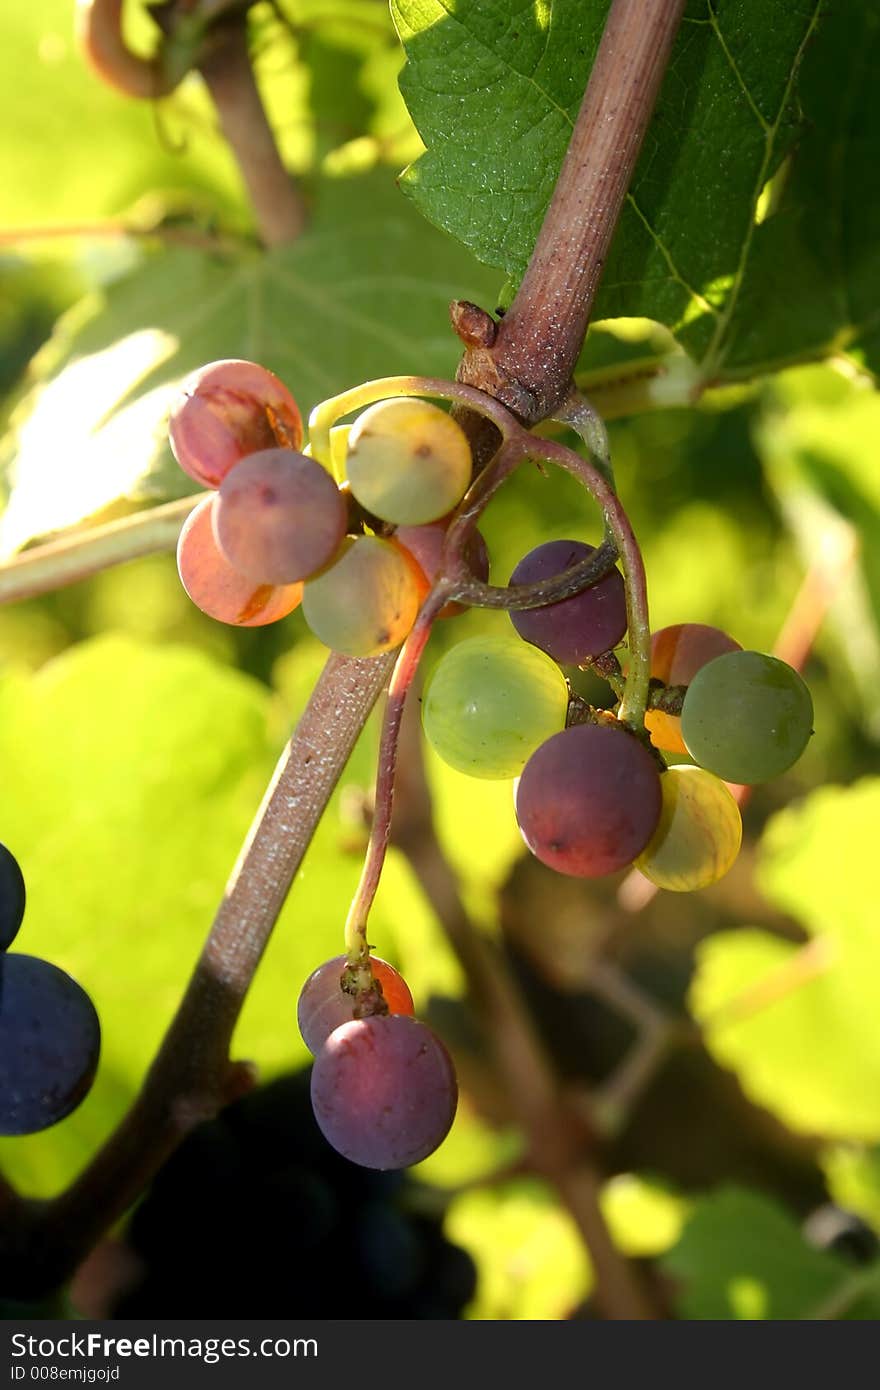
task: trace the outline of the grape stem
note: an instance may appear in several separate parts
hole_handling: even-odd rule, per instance
[[[580,592],[608,572],[613,560],[612,546],[623,567],[630,645],[630,661],[618,718],[638,731],[643,728],[650,681],[650,637],[645,570],[633,529],[611,482],[610,454],[604,425],[583,397],[573,391],[567,399],[563,416],[581,429],[596,460],[594,464],[558,442],[538,437],[527,430],[498,402],[465,385],[414,375],[373,380],[321,403],[311,414],[309,425],[312,455],[329,467],[331,462],[330,429],[342,416],[393,396],[431,396],[451,401],[492,422],[504,442],[489,465],[477,477],[450,526],[444,550],[445,575],[453,580],[450,597],[473,606],[528,609]],[[602,510],[607,541],[588,560],[566,572],[560,579],[506,589],[484,584],[469,573],[463,553],[477,520],[504,478],[526,457],[554,463],[578,479]]]

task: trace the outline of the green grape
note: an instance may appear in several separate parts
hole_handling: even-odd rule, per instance
[[[454,647],[439,661],[425,691],[421,710],[425,734],[438,755],[455,769],[475,777],[498,779],[517,777],[536,747],[565,726],[569,692],[562,671],[545,653],[510,636],[491,636],[466,639]]]
[[[813,709],[810,693],[797,671],[775,657],[752,651],[732,651],[717,657],[697,672],[688,688],[682,707],[681,730],[687,750],[697,763],[729,782],[750,784],[768,780],[789,769],[804,751],[812,731]]]
[[[303,585],[302,612],[313,633],[330,648],[346,655],[362,657],[373,656],[397,647],[409,633],[427,589],[426,579],[413,558],[393,541],[370,536],[345,539],[334,562]]]
[[[353,496],[371,514],[391,523],[410,526],[424,524],[441,518],[459,503],[471,480],[472,457],[466,436],[455,420],[437,406],[417,398],[401,398],[380,402],[363,412],[350,430],[345,468]]]
[[[638,870],[658,886],[671,891],[690,891],[706,887],[726,874],[738,855],[742,837],[742,821],[737,803],[725,783],[703,768],[684,765],[670,768],[661,776],[662,806],[659,823],[649,843],[635,862]]]

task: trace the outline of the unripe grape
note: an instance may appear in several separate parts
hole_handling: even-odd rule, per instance
[[[730,783],[752,784],[771,779],[789,769],[804,751],[812,732],[813,708],[809,690],[796,671],[778,658],[752,651],[736,651],[721,655],[700,669],[689,686],[682,708],[682,733],[688,753],[701,765]]]
[[[579,877],[598,877],[628,866],[645,847],[659,822],[662,800],[659,770],[650,751],[632,735],[611,725],[572,725],[544,742],[527,762],[515,791],[516,818],[528,848],[540,861],[562,873]]]
[[[669,686],[687,686],[701,668],[716,657],[728,652],[741,650],[740,645],[720,629],[703,624],[689,623],[668,626],[655,632],[651,640],[651,661],[650,674]],[[687,753],[681,733],[681,721],[678,716],[661,710],[649,709],[644,719],[654,746],[669,752]]]
[[[346,503],[331,475],[314,460],[292,450],[275,448],[253,453],[239,462],[220,485],[212,515],[215,539],[229,563],[239,572],[260,583],[287,584],[307,579],[327,565],[338,551],[347,527]]]
[[[248,454],[271,447],[299,448],[303,435],[301,416],[294,398],[280,380],[266,368],[248,361],[229,359],[208,363],[186,378],[170,413],[170,441],[173,453],[181,468],[198,482],[216,489],[232,467]]]
[[[311,974],[304,984],[299,997],[297,1008],[298,1023],[302,1037],[310,1051],[316,1055],[330,1034],[338,1027],[354,1018],[355,1001],[352,995],[343,991],[341,984],[342,976],[347,964],[347,956],[340,955],[324,963]],[[400,974],[385,961],[372,954],[370,963],[374,980],[380,985],[383,998],[390,1014],[414,1015],[413,1000],[407,985]]]
[[[348,440],[345,472],[355,498],[370,514],[397,525],[420,525],[442,518],[459,503],[471,480],[472,458],[466,435],[451,416],[432,403],[414,397],[382,401],[364,411],[353,424]]]
[[[212,522],[212,510],[216,500],[216,494],[209,494],[195,507],[181,529],[177,550],[178,571],[185,591],[198,608],[217,621],[245,627],[261,626],[278,620],[293,611],[301,601],[303,586],[297,583],[280,587],[255,583],[233,568],[220,551],[216,543]]]
[[[723,877],[737,858],[742,840],[742,821],[737,803],[725,783],[701,767],[673,766],[660,776],[663,800],[659,823],[648,845],[636,861],[636,867],[657,886],[671,891],[691,891],[706,887]]]
[[[627,625],[626,595],[622,576],[615,568],[597,583],[571,597],[537,608],[510,612],[510,618],[520,637],[540,648],[561,664],[580,666],[617,645],[623,638]],[[535,548],[520,561],[511,575],[511,584],[530,584],[556,576],[589,558],[595,548],[579,541],[560,540],[545,543]]]
[[[331,649],[350,656],[369,657],[399,646],[411,629],[426,591],[424,575],[409,553],[392,541],[370,536],[345,539],[333,563],[305,584],[303,594],[303,614],[313,633]]]
[[[434,669],[423,696],[422,715],[426,737],[439,756],[452,767],[471,776],[493,779],[512,778],[519,774],[530,755],[548,737],[565,726],[569,692],[560,668],[542,652],[506,635],[467,638],[448,651]]]
[[[426,1024],[414,1018],[399,1014],[371,1017],[346,1023],[331,1033],[316,1058],[312,1069],[311,1092],[315,1118],[326,1139],[338,1152],[361,1166],[382,1170],[400,1169],[423,1160],[439,1146],[451,1127],[457,1105],[457,1084],[453,1064],[443,1043]]]

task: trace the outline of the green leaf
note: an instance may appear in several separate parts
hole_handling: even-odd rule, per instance
[[[781,910],[799,919],[813,939],[807,950],[757,929],[718,932],[700,944],[690,999],[691,1010],[702,1025],[707,1046],[720,1063],[735,1070],[748,1096],[771,1110],[793,1128],[809,1134],[871,1141],[880,1137],[880,1041],[873,1023],[880,1012],[880,962],[877,955],[875,897],[866,887],[866,867],[876,861],[876,827],[880,813],[880,779],[865,779],[849,788],[827,787],[771,819],[761,845],[759,879],[766,896]]]
[[[663,1266],[681,1285],[677,1301],[678,1317],[689,1320],[789,1320],[807,1318],[822,1308],[851,1276],[847,1265],[832,1254],[809,1247],[792,1219],[781,1207],[758,1193],[730,1187],[719,1190],[697,1202],[676,1246],[662,1260]],[[880,1309],[877,1293],[861,1311],[863,1317],[877,1318]]]
[[[448,239],[429,231],[381,177],[344,182],[329,191],[314,227],[295,245],[266,254],[254,251],[222,255],[180,248],[155,253],[133,272],[71,311],[37,364],[39,382],[19,413],[5,480],[10,499],[0,527],[0,554],[8,555],[34,537],[68,527],[122,499],[165,499],[193,492],[193,483],[174,463],[166,443],[168,407],[184,374],[213,359],[240,356],[262,363],[282,376],[306,414],[319,400],[366,379],[399,373],[453,374],[460,347],[449,326],[447,305],[458,294],[477,298],[495,278],[475,269],[469,257]]]
[[[637,316],[665,323],[694,359],[704,380],[726,380],[862,342],[866,356],[876,352],[878,269],[877,200],[864,196],[873,179],[878,119],[871,80],[880,41],[880,17],[874,7],[844,0],[823,16],[821,3],[756,0],[693,0],[684,17],[633,182],[608,256],[593,318]],[[538,233],[575,120],[607,11],[605,0],[551,0],[539,6],[482,0],[460,0],[452,10],[437,0],[392,0],[392,10],[408,59],[400,85],[428,150],[405,173],[402,184],[427,218],[451,233],[516,282],[521,278]]]

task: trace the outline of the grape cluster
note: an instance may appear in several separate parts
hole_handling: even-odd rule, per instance
[[[436,605],[442,618],[462,610],[460,600],[508,608],[514,632],[463,639],[439,660],[423,692],[422,721],[426,738],[441,759],[468,776],[513,780],[516,819],[527,847],[541,862],[564,874],[591,879],[635,866],[658,886],[677,892],[702,888],[722,878],[738,856],[743,831],[732,784],[750,784],[784,773],[803,752],[812,731],[812,699],[798,673],[775,657],[742,649],[729,635],[702,624],[681,624],[654,632],[649,649],[641,558],[617,500],[594,470],[586,484],[600,503],[624,573],[593,547],[569,538],[538,545],[515,566],[508,590],[489,592],[486,544],[472,525],[505,473],[486,470],[472,486],[473,461],[466,436],[452,415],[416,394],[375,400],[387,383],[375,382],[317,408],[312,420],[313,458],[293,399],[276,377],[255,364],[227,361],[207,366],[188,380],[171,418],[171,445],[184,470],[215,491],[196,507],[181,535],[178,558],[184,585],[201,608],[226,621],[256,625],[283,615],[299,604],[312,631],[337,653],[368,658],[403,644],[435,583],[441,582],[396,667],[389,691],[380,766],[393,771],[400,711]],[[387,823],[370,841],[365,869],[346,929],[347,954],[321,966],[306,983],[299,1001],[300,1030],[315,1057],[310,1096],[321,1132],[340,1153],[366,1167],[391,1170],[419,1161],[440,1143],[452,1123],[458,1094],[453,1066],[441,1041],[417,1018],[404,982],[366,946],[366,920],[387,838]],[[595,709],[572,694],[566,669],[590,669],[608,679],[618,703],[611,710]],[[353,425],[332,427],[331,417],[362,407]],[[433,394],[433,384],[409,378],[402,389]],[[520,430],[519,458],[530,455],[533,439]]]
[[[386,399],[361,413],[353,428],[335,431],[334,448],[347,478],[342,485],[302,447],[302,419],[293,397],[270,371],[254,363],[227,359],[202,368],[187,379],[171,412],[170,441],[178,463],[191,477],[214,491],[196,506],[182,529],[178,546],[178,569],[185,589],[196,605],[215,619],[240,626],[262,626],[285,616],[300,605],[308,626],[327,646],[348,656],[369,657],[398,647],[409,632],[438,567],[449,514],[462,498],[471,478],[471,453],[464,432],[442,408],[417,398]],[[475,538],[471,552],[476,571],[489,569],[484,547]]]
[[[298,1021],[303,1038],[315,1058],[311,1079],[311,1095],[315,1117],[324,1136],[339,1153],[362,1166],[382,1170],[399,1169],[421,1161],[437,1148],[450,1129],[457,1105],[457,1084],[453,1064],[442,1042],[426,1024],[415,1018],[411,993],[399,973],[379,958],[370,956],[369,967],[350,967],[344,955],[322,964],[305,982],[298,1001]]]
[[[59,1122],[78,1106],[90,1089],[97,1068],[100,1046],[100,1028],[97,1014],[87,994],[69,975],[49,962],[33,956],[8,952],[23,920],[26,898],[24,879],[18,862],[6,846],[0,843],[0,1135],[21,1135],[36,1132]]]
[[[531,646],[504,637],[470,638],[453,647],[437,664],[423,699],[423,724],[427,738],[441,758],[460,771],[487,778],[515,778],[515,815],[526,845],[539,860],[559,872],[589,879],[634,865],[657,886],[680,892],[703,888],[723,877],[737,857],[743,835],[739,807],[727,783],[752,784],[785,772],[803,752],[812,730],[812,703],[806,685],[793,669],[773,656],[743,650],[721,630],[694,623],[659,630],[652,638],[651,675],[656,708],[646,711],[649,739],[610,712],[577,708],[560,665],[587,667],[608,654],[602,643],[620,643],[628,625],[622,576],[614,569],[603,581],[573,597],[510,616],[517,631]],[[514,570],[512,582],[533,582],[585,559],[590,548],[576,542],[552,542],[533,551]],[[683,753],[693,763],[667,765]]]

